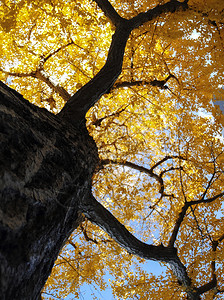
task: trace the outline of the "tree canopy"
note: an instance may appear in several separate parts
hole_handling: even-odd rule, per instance
[[[222,299],[224,291],[224,253],[223,249],[224,233],[224,152],[222,130],[224,117],[212,103],[213,94],[218,94],[224,82],[224,2],[216,0],[169,0],[118,0],[81,0],[75,1],[47,0],[0,0],[0,35],[3,42],[0,46],[0,78],[36,105],[46,108],[55,114],[68,115],[68,119],[77,123],[85,113],[88,132],[95,140],[101,160],[92,182],[93,201],[97,200],[113,215],[115,227],[125,225],[127,232],[121,226],[117,233],[104,227],[102,218],[102,229],[95,225],[94,216],[86,212],[78,229],[72,234],[57,260],[42,295],[43,299],[65,298],[69,293],[78,298],[79,287],[85,284],[93,284],[103,291],[109,284],[116,299]],[[156,252],[148,258],[144,251],[139,251],[139,241],[133,239],[133,250],[128,241],[130,233],[152,247],[160,245],[160,249],[176,249],[178,260],[162,259]],[[164,272],[157,276],[144,268],[145,259],[158,260],[164,267]],[[72,111],[73,102],[78,103],[78,109]],[[108,282],[105,278],[105,274],[112,279]]]

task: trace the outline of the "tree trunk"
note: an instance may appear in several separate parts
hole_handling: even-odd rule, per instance
[[[97,149],[93,140],[89,135],[85,127],[76,128],[64,123],[57,117],[45,110],[32,105],[19,94],[0,82],[0,102],[1,106],[0,115],[0,152],[0,258],[0,300],[14,299],[33,300],[38,299],[42,288],[49,275],[60,250],[70,234],[79,223],[81,214],[78,209],[80,201],[85,201],[89,195],[91,187],[91,178],[98,161]]]

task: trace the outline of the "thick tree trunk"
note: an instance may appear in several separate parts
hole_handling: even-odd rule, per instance
[[[79,202],[84,200],[88,197],[91,187],[91,180],[93,172],[98,161],[97,150],[94,142],[84,127],[77,129],[66,124],[44,109],[40,109],[23,99],[21,95],[1,83],[0,88],[0,102],[1,106],[0,115],[0,174],[0,300],[14,299],[33,300],[38,298],[46,280],[50,273],[54,262],[62,246],[79,222]]]

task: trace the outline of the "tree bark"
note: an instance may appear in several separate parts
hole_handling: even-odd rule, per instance
[[[168,262],[171,266],[173,272],[187,292],[189,299],[196,300],[200,299],[198,292],[192,285],[185,268],[177,257],[175,249],[161,246],[146,245],[135,238],[102,206],[90,197],[91,193],[91,181],[94,170],[99,162],[95,143],[88,133],[85,127],[85,114],[100,98],[104,94],[110,90],[120,74],[122,69],[124,51],[130,32],[147,22],[152,20],[164,13],[172,13],[179,10],[186,10],[188,0],[181,2],[173,0],[156,7],[129,20],[125,20],[118,15],[108,1],[95,0],[116,27],[105,65],[95,77],[70,98],[60,113],[56,116],[43,109],[38,108],[27,101],[19,94],[1,83],[0,90],[1,109],[0,114],[0,141],[1,145],[0,162],[0,285],[0,299],[4,300],[13,299],[34,300],[39,299],[41,290],[50,273],[59,252],[66,240],[79,223],[81,218],[81,209],[90,220],[100,226],[107,232],[129,252],[147,259],[153,259]]]
[[[79,203],[88,197],[91,187],[91,178],[98,161],[97,149],[94,142],[84,127],[76,128],[64,123],[56,116],[43,109],[37,107],[24,100],[22,96],[2,83],[0,83],[0,145],[0,268],[0,299],[4,300],[13,299],[34,300],[39,298],[41,290],[50,273],[59,252],[65,242],[80,220]]]
[[[96,166],[100,165],[96,145],[86,130],[84,119],[79,127],[65,123],[61,120],[61,116],[55,116],[44,109],[39,108],[26,101],[21,95],[0,82],[0,141],[1,145],[0,166],[0,300],[7,300],[12,299],[35,300],[40,299],[40,293],[49,275],[60,250],[72,232],[82,220],[81,213],[84,213],[89,220],[103,228],[107,233],[129,252],[146,259],[162,261],[169,263],[176,277],[187,292],[189,299],[200,300],[199,292],[192,285],[185,268],[179,259],[175,248],[150,245],[143,243],[134,237],[114,216],[95,200],[91,193],[91,179]]]

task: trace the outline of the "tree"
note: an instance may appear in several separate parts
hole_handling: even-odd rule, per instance
[[[68,241],[66,248],[59,256],[46,288],[53,289],[57,287],[59,297],[69,292],[75,293],[80,284],[96,280],[102,290],[105,286],[103,275],[106,271],[113,274],[112,288],[115,296],[124,299],[168,299],[172,297],[176,299],[221,299],[223,290],[223,209],[222,202],[224,194],[223,173],[224,168],[223,139],[221,135],[223,118],[211,104],[212,96],[223,82],[223,17],[224,5],[217,0],[153,1],[110,1],[106,0],[84,1],[5,1],[0,6],[4,17],[1,21],[1,34],[5,41],[1,46],[0,79],[18,91],[17,93],[1,82],[1,220],[0,225],[1,299],[38,299],[55,261],[64,243]],[[167,272],[158,280],[138,266],[144,260],[154,260],[168,265]],[[98,268],[99,264],[105,264],[104,270]],[[137,269],[129,269],[132,262]],[[31,102],[24,100],[21,94]]]

